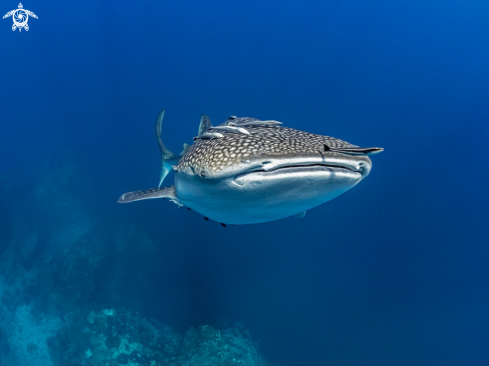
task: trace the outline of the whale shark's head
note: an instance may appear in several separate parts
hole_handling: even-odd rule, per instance
[[[298,214],[334,198],[350,189],[368,175],[371,169],[371,161],[367,155],[369,149],[361,149],[344,141],[335,138],[313,134],[285,127],[252,125],[249,123],[258,120],[249,118],[233,119],[233,126],[245,126],[249,134],[231,133],[223,133],[220,139],[199,139],[184,155],[179,162],[175,179],[175,186],[178,198],[183,204],[216,221],[231,224],[257,223],[269,221]]]

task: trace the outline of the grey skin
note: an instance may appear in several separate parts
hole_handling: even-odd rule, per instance
[[[160,138],[163,110],[158,118],[156,129],[163,162],[164,178],[170,166],[175,170],[174,186],[127,193],[121,196],[118,202],[123,203],[155,198],[168,198],[180,206],[186,206],[210,219],[227,224],[248,224],[265,222],[292,216],[303,217],[306,211],[330,200],[352,188],[370,173],[372,164],[369,156],[382,151],[382,148],[362,148],[332,137],[324,136],[280,126],[278,121],[261,121],[257,119],[232,117],[218,127],[232,126],[247,129],[248,134],[229,128],[213,128],[221,137],[214,132],[213,138],[206,138],[214,131],[208,116],[202,116],[199,134],[191,147],[187,145],[180,156],[175,156],[162,143]]]

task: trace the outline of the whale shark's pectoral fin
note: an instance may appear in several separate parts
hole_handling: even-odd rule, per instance
[[[175,186],[160,188],[152,188],[147,190],[143,190],[125,193],[118,199],[118,203],[127,203],[141,200],[150,199],[165,198],[169,198],[171,202],[175,203],[180,207],[184,206],[178,199],[176,195]]]
[[[306,213],[306,211],[303,211],[303,212],[296,214],[295,217],[300,219],[305,217]]]

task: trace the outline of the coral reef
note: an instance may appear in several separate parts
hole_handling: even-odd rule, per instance
[[[0,194],[11,199],[0,202],[8,218],[0,222],[0,278],[0,365],[19,366],[224,366],[232,365],[255,366],[264,365],[246,330],[241,325],[220,329],[206,325],[189,329],[184,336],[155,320],[148,319],[127,308],[104,308],[109,304],[141,305],[138,295],[138,288],[146,285],[141,273],[148,268],[148,258],[152,257],[156,246],[148,235],[135,227],[113,220],[104,220],[98,212],[88,209],[79,194],[86,186],[87,174],[80,174],[76,165],[67,161],[54,168],[45,166],[26,180],[34,185],[29,189],[9,184],[8,179],[0,178]]]
[[[192,328],[183,337],[167,326],[159,323],[155,320],[146,319],[135,312],[123,308],[121,309],[107,309],[90,312],[84,324],[75,321],[66,324],[58,334],[53,344],[52,351],[59,365],[108,366],[229,366],[233,365],[250,366],[264,366],[264,362],[251,341],[250,335],[241,325],[237,324],[232,328],[218,329],[208,325]]]
[[[178,352],[181,337],[166,326],[162,326],[155,321],[146,319],[138,314],[125,309],[108,309],[97,312],[92,311],[87,318],[86,336],[90,338],[90,347],[86,350],[85,355],[92,365],[99,366],[107,365],[108,360],[113,365],[139,365],[144,366],[170,364],[165,360],[175,360]]]
[[[238,322],[234,327],[225,329],[219,330],[207,325],[196,328],[191,328],[187,333],[183,341],[183,346],[178,366],[228,366],[236,365],[249,366],[263,366],[264,362],[254,346],[248,331],[241,325]]]
[[[32,312],[33,308],[32,305],[23,305],[17,308],[10,331],[10,335],[8,341],[15,360],[22,366],[53,366],[50,347],[48,345],[48,340],[55,335],[63,323],[62,320],[56,317],[46,316],[36,317]]]

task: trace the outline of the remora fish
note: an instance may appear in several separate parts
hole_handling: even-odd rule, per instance
[[[162,172],[159,185],[171,169],[175,170],[174,186],[124,193],[117,202],[123,203],[155,198],[168,198],[180,206],[185,206],[211,219],[224,224],[246,224],[266,222],[292,216],[303,217],[306,211],[330,200],[352,188],[370,173],[372,163],[368,156],[383,151],[383,148],[361,148],[336,138],[314,134],[282,126],[276,121],[261,121],[257,119],[231,117],[221,125],[213,128],[209,118],[203,114],[194,146],[185,145],[182,155],[176,156],[166,148],[161,139],[164,109],[157,118],[156,133],[162,157]]]

